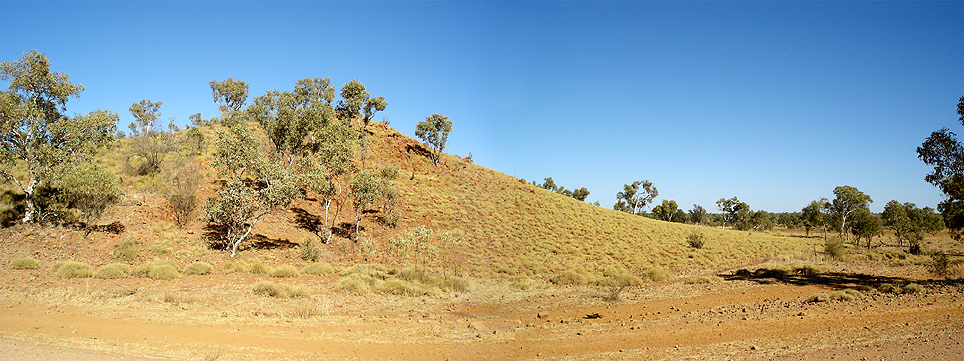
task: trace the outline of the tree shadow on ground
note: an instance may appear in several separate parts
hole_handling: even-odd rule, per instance
[[[300,245],[298,244],[286,239],[274,239],[258,234],[257,234],[250,237],[250,240],[245,248],[246,249],[259,249],[263,250],[284,249],[294,248]]]
[[[723,274],[717,275],[728,281],[739,280],[746,280],[764,284],[782,283],[802,286],[811,285],[820,285],[835,289],[842,289],[863,286],[877,288],[885,284],[903,284],[916,283],[931,286],[959,286],[964,285],[964,279],[940,280],[929,279],[925,280],[910,279],[902,277],[895,277],[855,273],[833,272],[815,273],[811,274],[787,272],[783,270],[761,268],[754,272],[742,269],[730,274]]]
[[[349,239],[352,234],[354,233],[355,229],[354,230],[355,224],[348,222],[341,222],[337,226],[333,228],[332,233],[337,236],[342,238]],[[365,226],[360,226],[359,231],[365,230]]]
[[[417,155],[423,157],[431,158],[431,152],[424,147],[419,144],[406,144],[406,152],[413,153]]]
[[[306,210],[297,207],[293,207],[289,209],[296,214],[295,222],[299,227],[318,235],[324,231],[325,227],[321,218],[312,214]]]

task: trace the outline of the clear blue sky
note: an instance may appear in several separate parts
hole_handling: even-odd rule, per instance
[[[437,112],[455,121],[446,152],[463,155],[470,153],[478,164],[530,181],[550,176],[565,188],[588,187],[589,199],[610,208],[623,184],[645,179],[655,182],[660,199],[675,199],[685,210],[698,203],[713,212],[717,198],[737,196],[755,209],[795,212],[812,200],[831,196],[834,186],[852,185],[872,196],[875,212],[891,199],[936,207],[941,193],[922,179],[929,169],[917,159],[915,149],[932,131],[945,127],[964,135],[954,110],[964,91],[964,2],[857,1],[821,2],[310,2],[20,2],[4,0],[0,2],[0,61],[14,61],[33,48],[45,53],[56,71],[70,73],[72,81],[86,85],[82,98],[68,103],[68,114],[106,108],[121,114],[121,130],[132,120],[128,107],[144,98],[162,102],[162,118],[176,117],[183,126],[196,111],[208,118],[218,114],[207,82],[232,78],[249,82],[251,98],[272,89],[291,90],[298,79],[329,76],[337,87],[356,78],[374,95],[388,98],[385,115],[400,132],[413,136],[416,123]]]

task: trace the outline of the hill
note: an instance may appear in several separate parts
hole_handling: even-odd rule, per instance
[[[350,212],[342,212],[336,222],[346,230],[337,234],[331,244],[322,246],[328,261],[347,264],[362,262],[394,263],[403,258],[423,257],[422,264],[446,267],[476,277],[501,277],[522,275],[542,280],[566,270],[594,273],[612,267],[638,273],[654,267],[666,267],[676,273],[694,273],[737,266],[780,254],[796,254],[815,250],[817,240],[767,233],[723,230],[655,220],[606,209],[563,196],[446,153],[436,167],[426,155],[427,146],[385,125],[375,124],[369,127],[371,144],[366,166],[396,165],[402,174],[394,183],[400,197],[397,207],[401,217],[394,229],[383,224],[379,208],[366,210],[358,242],[349,237]],[[126,226],[123,234],[93,233],[84,240],[82,234],[65,232],[61,244],[78,256],[96,264],[107,264],[113,246],[128,238],[136,238],[146,248],[158,251],[158,256],[173,256],[180,261],[201,260],[220,262],[230,258],[224,253],[206,248],[218,236],[196,217],[183,229],[176,228],[164,196],[163,174],[155,177],[132,175],[126,156],[131,139],[125,139],[100,155],[99,163],[119,173],[125,199],[102,219],[101,223],[117,221]],[[242,245],[241,258],[257,257],[298,262],[299,246],[316,237],[311,230],[324,209],[311,194],[295,202],[286,210],[272,214],[254,228],[253,236]],[[203,176],[197,197],[202,201],[219,190],[209,149],[196,156],[180,154],[198,165]],[[418,226],[433,234],[419,240],[431,249],[420,255],[399,253],[391,241],[409,234]],[[687,235],[701,231],[708,241],[701,250],[687,244]],[[164,168],[175,171],[175,154],[169,154]],[[203,128],[209,144],[215,136],[213,128]]]

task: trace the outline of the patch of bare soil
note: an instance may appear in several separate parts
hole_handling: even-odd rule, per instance
[[[272,281],[307,286],[315,294],[309,299],[276,299],[252,294],[251,285],[267,277],[248,275],[185,276],[177,280],[161,281],[133,278],[117,280],[59,279],[44,268],[26,271],[0,270],[0,355],[9,360],[66,359],[95,360],[117,359],[244,360],[268,359],[367,360],[481,360],[730,359],[763,360],[819,359],[964,360],[964,285],[958,281],[938,281],[849,273],[839,269],[817,275],[794,275],[778,279],[743,277],[725,273],[723,282],[706,284],[675,282],[655,283],[624,292],[621,302],[605,301],[606,290],[582,287],[555,287],[533,291],[518,291],[496,283],[478,282],[470,293],[421,298],[386,296],[347,296],[331,290],[337,277],[306,277]],[[852,300],[808,301],[813,295],[847,289],[859,290],[859,297]],[[923,285],[921,292],[904,294],[877,291],[883,284],[900,285],[913,282]]]

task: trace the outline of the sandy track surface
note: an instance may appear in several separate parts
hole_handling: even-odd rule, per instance
[[[604,301],[602,289],[578,287],[558,287],[534,291],[514,291],[480,283],[472,293],[433,298],[381,296],[359,297],[342,295],[330,290],[333,278],[305,277],[295,280],[317,291],[310,300],[278,300],[251,294],[249,287],[258,277],[229,275],[182,278],[174,281],[126,280],[63,280],[44,276],[42,271],[4,271],[5,285],[0,294],[0,352],[8,360],[72,359],[81,360],[140,360],[163,359],[194,360],[314,359],[319,360],[490,360],[555,359],[563,360],[648,359],[711,359],[782,360],[807,359],[964,360],[964,287],[958,282],[922,282],[923,292],[899,295],[875,290],[882,283],[907,281],[884,277],[851,277],[844,273],[780,279],[747,279],[732,276],[720,283],[690,284],[679,282],[652,284],[624,293],[621,303]],[[860,289],[863,297],[849,301],[807,302],[811,296],[845,288]]]

